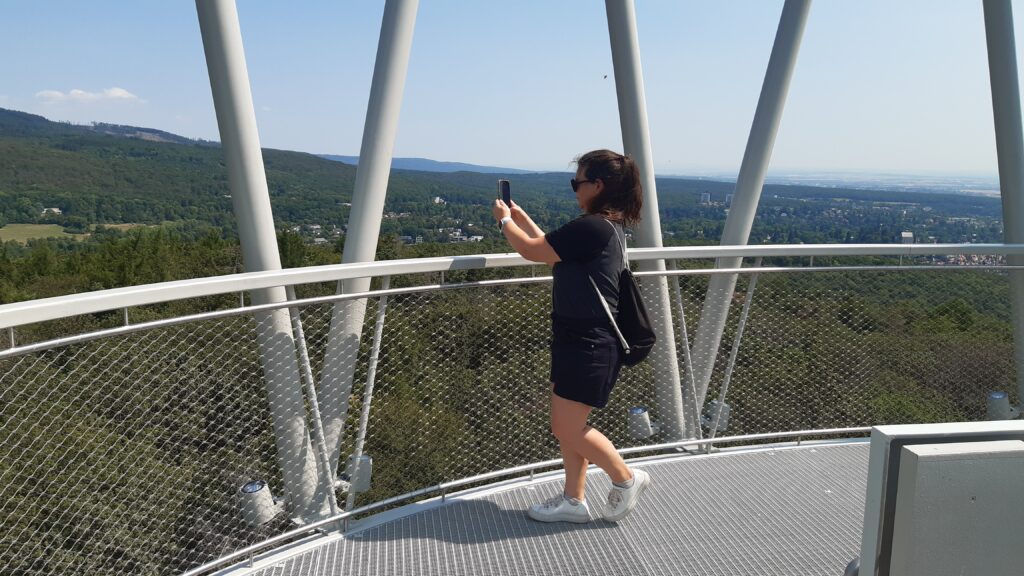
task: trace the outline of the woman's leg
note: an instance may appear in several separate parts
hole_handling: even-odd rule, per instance
[[[568,448],[563,444],[560,445],[565,473],[565,483],[564,494],[578,500],[583,500],[585,496],[585,484],[586,472],[589,462],[578,453]]]
[[[603,434],[587,424],[587,418],[592,410],[590,406],[552,394],[551,407],[551,425],[552,431],[560,443],[566,471],[566,484],[565,493],[572,498],[582,499],[584,490],[586,466],[591,461],[606,472],[614,483],[626,482],[632,477],[632,473],[612,444]]]
[[[585,495],[585,478],[586,472],[589,462],[577,452],[567,447],[560,441],[560,446],[565,472],[565,483],[564,494],[578,500],[583,500]],[[551,425],[553,431],[555,427],[555,415],[554,406],[552,402],[551,419]],[[552,398],[556,397],[554,393],[554,384],[552,384]]]

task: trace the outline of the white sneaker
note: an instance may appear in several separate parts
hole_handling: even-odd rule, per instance
[[[562,493],[542,503],[532,505],[528,511],[529,517],[539,522],[553,522],[564,521],[578,523],[585,523],[591,521],[589,509],[585,501],[573,505]]]
[[[607,505],[608,511],[604,518],[609,521],[615,522],[622,519],[632,511],[640,497],[650,484],[651,480],[649,474],[642,470],[634,469],[633,485],[629,488],[620,488],[613,485],[608,495]]]

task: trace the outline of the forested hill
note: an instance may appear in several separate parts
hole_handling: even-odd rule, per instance
[[[421,158],[408,158],[394,157],[392,161],[392,168],[406,170],[436,172],[459,172],[463,171],[485,173],[516,174],[526,174],[534,171],[480,165],[458,162],[447,162]],[[354,165],[358,164],[359,156],[349,156],[321,154],[323,158]]]
[[[40,116],[0,109],[0,224],[54,222],[71,231],[83,231],[96,224],[189,222],[219,227],[230,237],[234,225],[223,155],[218,145],[149,129],[101,124],[82,126],[52,122]],[[895,242],[901,230],[913,230],[920,238],[929,235],[940,241],[967,241],[998,234],[999,201],[990,198],[775,185],[766,187],[751,241],[790,242]],[[429,242],[475,235],[499,239],[488,209],[500,175],[465,172],[442,173],[394,170],[390,180],[382,232],[423,238]],[[355,178],[355,166],[304,153],[267,149],[263,151],[273,211],[279,229],[345,226]],[[732,183],[674,178],[658,178],[658,197],[666,243],[716,241],[727,213],[726,196],[734,190]],[[544,228],[556,226],[578,213],[566,172],[504,175],[512,180],[514,196]]]
[[[218,226],[233,227],[227,177],[221,148],[199,141],[158,141],[129,136],[142,132],[125,130],[112,134],[101,125],[86,127],[50,122],[40,117],[0,109],[0,219],[6,223],[31,223],[39,219],[44,208],[58,207],[69,224],[161,223],[166,221],[199,220]],[[265,150],[265,159],[271,193],[316,201],[331,197],[332,206],[350,196],[354,175],[354,167],[294,152]]]
[[[52,122],[38,116],[0,109],[0,224],[39,222],[45,208],[60,208],[63,217],[45,216],[67,225],[135,223],[156,224],[168,221],[196,220],[232,229],[231,203],[222,151],[209,143],[168,135],[161,141],[138,134],[154,135],[156,131],[99,125],[88,127]],[[352,194],[356,167],[304,153],[264,149],[264,158],[273,210],[279,226],[343,223]],[[497,175],[462,173],[441,175],[425,172],[395,171],[389,184],[388,210],[434,213],[459,212],[458,205],[481,206],[493,197]],[[549,190],[544,176],[538,176],[532,193]],[[571,200],[565,177],[558,178],[563,200]],[[449,207],[431,203],[434,196],[443,196]]]

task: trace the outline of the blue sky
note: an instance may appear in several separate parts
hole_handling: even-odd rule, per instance
[[[856,1],[818,0],[812,8],[772,161],[772,172],[805,171],[996,174],[996,160],[981,1],[977,0]],[[598,147],[622,149],[604,4],[595,0],[462,1],[421,0],[395,150],[395,155],[543,170],[566,170],[575,154]],[[1,1],[0,6],[0,106],[79,123],[100,121],[153,127],[192,137],[219,140],[194,3],[180,0]],[[738,170],[783,2],[756,0],[705,1],[637,0],[637,11],[655,166],[663,174],[725,174]],[[358,154],[384,2],[241,0],[238,7],[263,146],[319,153]],[[1017,26],[1018,49],[1024,41],[1024,30]],[[1017,23],[1024,5],[1014,2]]]

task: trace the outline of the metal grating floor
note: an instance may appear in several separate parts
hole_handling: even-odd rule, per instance
[[[588,524],[542,524],[529,520],[524,511],[530,504],[560,492],[562,479],[540,481],[476,498],[450,498],[445,504],[348,535],[251,572],[260,576],[374,575],[387,574],[482,575],[617,574],[838,576],[859,551],[869,448],[868,443],[860,441],[674,458],[636,464],[651,473],[654,482],[630,517],[616,524],[597,519]],[[604,496],[611,485],[600,471],[589,474],[587,490],[592,516],[603,515]]]

